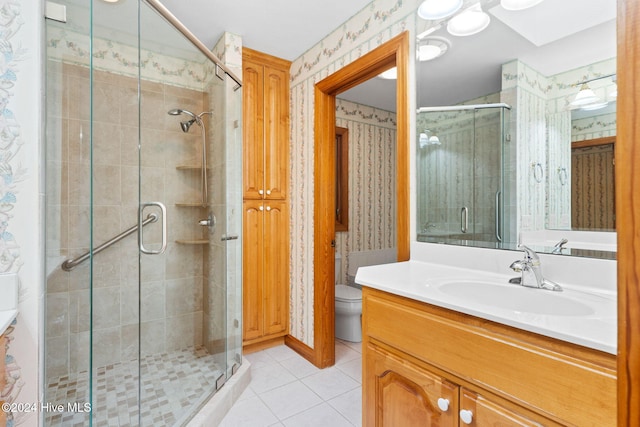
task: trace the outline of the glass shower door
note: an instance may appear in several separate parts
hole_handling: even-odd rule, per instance
[[[226,229],[225,134],[225,75],[217,70],[215,64],[143,1],[140,5],[139,152],[139,212],[142,220],[153,214],[166,218],[167,228],[163,231],[161,220],[141,228],[139,293],[140,303],[140,407],[141,425],[183,425],[226,380],[226,241],[221,238]],[[164,238],[167,247],[162,252]]]
[[[45,426],[88,425],[151,426],[184,424],[240,364],[241,342],[239,335],[240,255],[238,234],[241,192],[231,184],[239,181],[241,92],[235,82],[144,1],[115,2],[63,0],[67,13],[66,23],[47,20],[47,106],[46,110],[47,262],[45,401],[71,408],[68,412],[43,414]],[[91,412],[82,411],[84,403],[91,403]]]
[[[417,156],[418,166],[418,239],[424,241],[448,241],[454,243],[493,244],[501,241],[503,214],[503,160],[505,116],[505,107],[487,107],[477,108],[461,106],[459,110],[454,107],[433,107],[433,111],[421,112],[418,116],[418,130],[426,136],[421,138]]]
[[[438,239],[466,239],[474,233],[474,161],[475,151],[474,114],[473,110],[463,110],[461,111],[440,111],[423,113],[424,129],[419,130],[431,138],[419,146],[418,159],[421,163],[419,181],[419,190],[420,205],[427,208],[420,211],[418,228],[420,237]],[[437,137],[437,141],[432,137]]]

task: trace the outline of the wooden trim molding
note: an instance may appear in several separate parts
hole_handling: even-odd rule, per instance
[[[314,191],[315,197],[314,218],[314,343],[312,363],[321,368],[333,365],[335,361],[335,322],[334,249],[333,242],[335,238],[335,96],[395,66],[399,72],[396,84],[397,108],[397,245],[398,261],[408,260],[410,243],[409,226],[409,109],[408,100],[409,32],[404,32],[327,77],[315,85],[315,110],[314,115],[315,137],[314,166]]]
[[[348,128],[336,126],[336,142],[339,146],[336,149],[336,158],[338,163],[336,165],[336,202],[338,206],[336,206],[336,232],[343,232],[349,230],[349,193],[348,189],[349,185],[349,132]]]
[[[621,427],[640,426],[640,175],[637,171],[640,166],[640,77],[640,2],[636,0],[618,0],[617,25],[617,81],[619,92],[617,103],[616,174],[616,197],[618,252],[618,414],[617,425]]]
[[[571,147],[572,149],[579,148],[584,148],[603,145],[612,144],[615,146],[616,136],[608,136],[610,137],[605,137],[586,140],[572,142]]]

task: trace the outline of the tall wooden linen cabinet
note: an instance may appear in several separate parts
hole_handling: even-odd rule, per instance
[[[243,47],[243,343],[245,351],[280,343],[289,330],[289,210],[288,181],[289,159],[289,72],[291,62]]]

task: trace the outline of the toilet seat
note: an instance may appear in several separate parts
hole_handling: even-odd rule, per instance
[[[362,298],[362,292],[360,289],[350,286],[340,284],[335,286],[335,300],[343,302],[361,302]]]

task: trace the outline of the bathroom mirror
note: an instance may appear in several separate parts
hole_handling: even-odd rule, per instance
[[[568,238],[569,242],[560,254],[611,258],[615,248],[615,232],[608,227],[587,228],[581,223],[582,234],[577,234],[572,217],[572,195],[585,198],[592,183],[581,187],[571,181],[580,177],[572,165],[572,144],[615,139],[616,0],[574,0],[534,2],[534,6],[519,10],[506,10],[499,0],[485,0],[478,2],[466,2],[453,16],[437,19],[417,18],[416,66],[417,100],[417,240],[452,244],[515,249],[523,235],[534,240],[524,242],[543,252],[554,252],[554,239]],[[475,118],[462,111],[442,111],[441,107],[496,104],[508,104],[507,114],[490,116],[489,110],[476,110]],[[477,29],[459,29],[457,17],[464,12],[480,18]],[[462,130],[456,122],[458,118],[476,130],[465,143],[458,137]],[[432,210],[434,185],[438,187],[439,199],[450,203],[437,213]],[[599,242],[592,247],[586,240],[595,235],[612,237],[607,244]],[[498,174],[487,174],[486,170],[494,168],[489,160],[503,164]],[[465,210],[466,204],[473,204],[478,213],[474,217]],[[468,202],[461,204],[455,195],[465,192]],[[593,161],[581,164],[580,174],[586,171],[587,165],[598,166]],[[435,122],[426,116],[441,108]],[[452,167],[457,161],[461,166],[459,173],[452,173]],[[424,160],[438,154],[440,161]],[[464,150],[455,148],[454,144],[466,144]],[[493,149],[482,142],[490,139]],[[576,96],[586,87],[589,91]],[[487,128],[490,119],[495,125]]]

